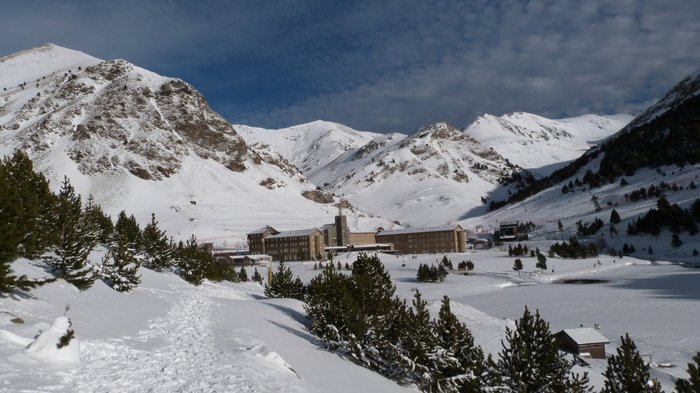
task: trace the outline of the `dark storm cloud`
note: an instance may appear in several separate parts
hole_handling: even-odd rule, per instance
[[[10,2],[2,7],[0,48],[6,54],[49,41],[103,58],[122,58],[165,75],[181,77],[201,89],[214,108],[234,122],[270,127],[280,127],[322,118],[360,129],[409,131],[431,122],[445,120],[461,127],[478,114],[524,111],[555,117],[587,113],[637,112],[686,74],[700,67],[700,53],[696,50],[700,35],[700,4],[694,1],[443,1],[208,1]]]

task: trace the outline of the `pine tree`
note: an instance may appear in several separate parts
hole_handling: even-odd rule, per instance
[[[254,272],[252,277],[252,281],[256,282],[262,285],[263,278],[256,268],[255,267]]]
[[[118,216],[113,233],[114,241],[118,241],[124,236],[132,249],[133,248],[137,252],[141,252],[141,239],[142,235],[141,230],[134,216],[132,215],[127,217],[125,211],[121,211]]]
[[[334,264],[329,262],[322,272],[310,281],[307,291],[305,310],[311,322],[311,331],[332,348],[345,347],[349,334],[347,326],[347,320],[350,316],[348,297],[346,297],[349,284],[349,277],[336,271]]]
[[[421,282],[429,281],[433,280],[432,279],[430,272],[430,268],[426,265],[420,263],[417,272],[417,280]]]
[[[87,260],[90,253],[96,244],[95,234],[89,230],[89,226],[83,214],[80,196],[76,195],[66,176],[57,198],[53,213],[53,231],[56,235],[55,241],[50,248],[53,254],[46,257],[47,261],[52,268],[56,277],[67,281],[81,290],[88,289],[98,277],[94,268]]]
[[[207,272],[213,262],[213,259],[207,247],[202,247],[198,245],[196,237],[193,235],[184,243],[180,241],[176,250],[176,261],[179,275],[186,281],[196,285],[200,285],[206,277]]]
[[[697,222],[700,222],[700,199],[695,199],[691,206],[691,212],[694,218]]]
[[[499,355],[499,359],[494,368],[495,375],[493,379],[502,386],[516,392],[532,393],[537,392],[557,392],[588,391],[588,379],[586,373],[582,377],[570,374],[572,364],[565,360],[563,356],[559,351],[557,342],[549,329],[549,324],[541,318],[538,311],[533,316],[526,307],[522,317],[516,323],[515,329],[506,328],[506,338],[507,344],[502,342],[502,350]]]
[[[609,220],[611,224],[617,224],[621,222],[621,218],[619,214],[616,210],[617,209],[612,209]]]
[[[21,256],[32,258],[39,256],[49,244],[51,232],[48,228],[49,216],[54,197],[48,187],[48,183],[43,175],[34,172],[31,161],[22,151],[17,151],[13,157],[0,160],[0,293],[9,293],[15,290],[27,291],[46,282],[46,280],[31,280],[24,275],[16,276],[11,267],[12,261]]]
[[[247,282],[248,280],[248,276],[245,267],[241,267],[238,277],[239,281],[242,282]]]
[[[633,392],[646,393],[659,392],[659,386],[649,386],[650,377],[649,374],[649,366],[645,364],[629,334],[625,334],[621,339],[621,344],[617,349],[617,354],[610,357],[607,362],[607,367],[604,375],[606,379],[601,393],[620,393]]]
[[[90,195],[86,204],[84,211],[84,215],[90,232],[95,234],[99,243],[107,244],[111,241],[114,228],[111,218],[105,214],[101,207],[95,203],[92,195]]]
[[[432,367],[435,374],[433,387],[433,391],[452,392],[479,392],[483,382],[481,377],[485,370],[483,350],[474,344],[474,338],[469,330],[451,311],[449,298],[444,295],[438,317],[434,327],[437,337],[437,348],[441,349],[442,353],[433,354]]]
[[[134,250],[130,248],[128,240],[124,237],[117,242],[112,244],[102,261],[102,276],[105,283],[114,289],[120,292],[129,292],[140,284],[140,277],[138,270],[140,264]]]
[[[397,326],[406,316],[398,314],[396,300],[394,296],[396,288],[380,259],[375,255],[360,254],[352,265],[352,272],[348,281],[344,297],[349,315],[346,319],[346,327],[350,344],[350,350],[357,359],[368,366],[379,369],[387,369],[387,349],[399,338],[400,330]],[[386,320],[391,314],[396,321]],[[381,349],[375,352],[373,348],[378,345]]]
[[[689,362],[687,371],[689,375],[689,379],[684,379],[680,378],[676,380],[675,387],[678,393],[700,393],[700,351],[693,357],[695,364]]]
[[[519,274],[522,269],[523,269],[523,265],[522,260],[518,258],[519,259],[515,259],[513,267],[513,270],[518,271]]]
[[[545,270],[547,269],[547,265],[546,263],[547,259],[546,256],[538,252],[536,255],[537,259],[538,263],[537,261],[536,267],[542,269],[540,270]]]
[[[151,221],[144,229],[142,233],[141,239],[143,255],[144,259],[143,266],[156,271],[162,271],[170,268],[173,264],[173,260],[175,251],[172,240],[167,237],[165,232],[158,228],[158,223],[155,219],[155,215],[152,213]]]
[[[432,365],[438,342],[438,338],[430,318],[430,314],[427,308],[427,302],[423,300],[420,292],[416,289],[412,303],[413,307],[408,311],[408,323],[406,327],[405,338],[403,341],[403,348],[406,352],[406,356],[404,359],[404,369],[409,370],[408,375],[409,380],[418,383],[425,392],[438,381],[434,381],[430,366]]]
[[[453,269],[453,265],[451,260],[445,255],[446,256],[443,256],[441,263],[444,268],[452,270]]]
[[[676,248],[680,247],[683,243],[678,234],[677,233],[673,233],[671,243],[672,247]]]
[[[273,273],[269,283],[265,285],[264,294],[271,298],[292,298],[302,300],[304,296],[304,287],[303,283],[299,277],[294,277],[290,268],[284,266],[284,262],[280,262],[277,273]]]
[[[22,152],[18,150],[12,157],[5,158],[0,164],[4,169],[0,175],[7,190],[3,193],[6,197],[6,202],[2,204],[4,210],[3,215],[11,220],[4,222],[12,226],[9,230],[8,239],[14,235],[19,236],[13,244],[16,255],[32,259],[41,255],[52,242],[51,217],[55,196],[50,190],[48,182],[43,174],[34,172],[32,161]]]

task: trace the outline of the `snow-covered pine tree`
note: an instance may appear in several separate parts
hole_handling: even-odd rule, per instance
[[[522,317],[516,323],[515,329],[506,328],[506,343],[502,342],[502,350],[499,354],[499,359],[491,371],[496,373],[494,380],[506,391],[521,392],[562,393],[589,391],[588,384],[588,378],[586,372],[582,377],[570,374],[572,364],[565,359],[558,349],[558,345],[554,337],[550,332],[548,323],[541,318],[538,310],[533,317],[526,306]]]
[[[412,303],[412,308],[408,310],[408,322],[406,326],[405,337],[402,343],[402,348],[406,351],[406,356],[403,360],[403,366],[407,373],[408,379],[417,384],[425,391],[430,391],[431,387],[436,384],[434,371],[431,367],[436,356],[443,356],[443,348],[438,347],[438,338],[427,307],[427,302],[423,300],[420,292],[416,289]]]
[[[130,248],[130,244],[124,236],[120,241],[112,244],[102,261],[102,276],[105,283],[114,289],[120,292],[129,292],[140,284],[140,275],[138,274],[139,262],[134,250]]]
[[[638,351],[634,342],[627,332],[624,337],[621,337],[621,345],[616,349],[617,354],[608,358],[606,370],[604,374],[605,378],[604,387],[600,393],[624,393],[628,392],[651,393],[660,393],[660,386],[657,384],[650,384],[649,366],[645,363]]]
[[[56,277],[67,281],[81,290],[88,289],[98,277],[94,267],[87,260],[88,256],[97,243],[95,233],[91,231],[83,215],[80,195],[76,195],[67,177],[65,177],[55,203],[52,216],[53,230],[56,239],[49,249],[54,253],[45,258],[52,268]]]
[[[689,379],[684,379],[680,378],[676,380],[675,387],[678,393],[700,393],[700,351],[693,357],[695,364],[689,362],[687,371],[689,375]]]
[[[270,281],[265,286],[264,294],[271,298],[292,298],[302,300],[304,296],[305,289],[303,283],[299,277],[294,277],[290,268],[284,266],[284,262],[279,262],[278,271],[272,274]]]
[[[345,300],[347,289],[349,285],[349,277],[336,271],[334,264],[330,263],[324,267],[322,272],[311,280],[307,289],[306,303],[304,307],[311,324],[311,331],[320,338],[331,348],[346,348],[349,334],[347,326],[347,320],[350,316],[349,304]]]
[[[178,274],[186,281],[196,285],[200,285],[206,277],[207,270],[213,262],[213,258],[208,248],[199,246],[196,238],[193,234],[185,243],[179,242],[176,252],[176,259],[178,270]]]
[[[458,320],[451,310],[449,297],[444,296],[442,302],[438,318],[435,322],[435,330],[437,335],[438,347],[443,349],[442,353],[434,353],[431,367],[436,375],[432,388],[434,391],[471,393],[480,392],[483,384],[482,375],[485,371],[484,354],[481,348],[475,345],[473,336],[467,326]]]
[[[159,228],[154,214],[152,214],[150,223],[143,230],[141,238],[143,258],[143,266],[159,272],[167,269],[173,266],[175,250],[172,240],[167,237],[166,233]]]

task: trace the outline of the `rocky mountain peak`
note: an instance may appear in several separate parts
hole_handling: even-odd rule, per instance
[[[420,139],[424,138],[429,137],[433,139],[439,139],[462,140],[464,137],[460,130],[459,130],[450,124],[445,122],[439,122],[421,128],[410,137]]]
[[[31,85],[5,92],[0,98],[8,109],[0,114],[0,136],[4,132],[9,144],[39,154],[47,152],[56,144],[64,144],[69,157],[78,164],[78,169],[85,175],[125,169],[143,179],[163,179],[178,171],[186,157],[191,154],[219,162],[232,171],[243,171],[248,154],[248,147],[229,123],[210,108],[201,94],[184,81],[160,76],[122,60],[108,60],[65,71],[44,69],[44,75]],[[74,51],[57,50],[55,46],[48,46],[38,51],[53,51],[58,64],[70,63]],[[36,50],[11,56],[11,63],[26,63],[37,54]]]

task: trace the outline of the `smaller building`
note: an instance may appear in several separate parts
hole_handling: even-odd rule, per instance
[[[376,243],[376,231],[368,231],[362,232],[356,231],[358,232],[350,232],[350,240],[349,244],[357,246],[358,245],[367,245]]]
[[[501,222],[499,227],[498,236],[499,240],[504,241],[514,241],[518,240],[518,224],[517,220],[512,222]]]
[[[565,329],[555,334],[555,338],[557,339],[560,349],[576,354],[581,355],[588,354],[591,358],[600,359],[605,359],[605,344],[609,344],[609,340],[600,333],[595,328],[577,328],[575,329]]]

